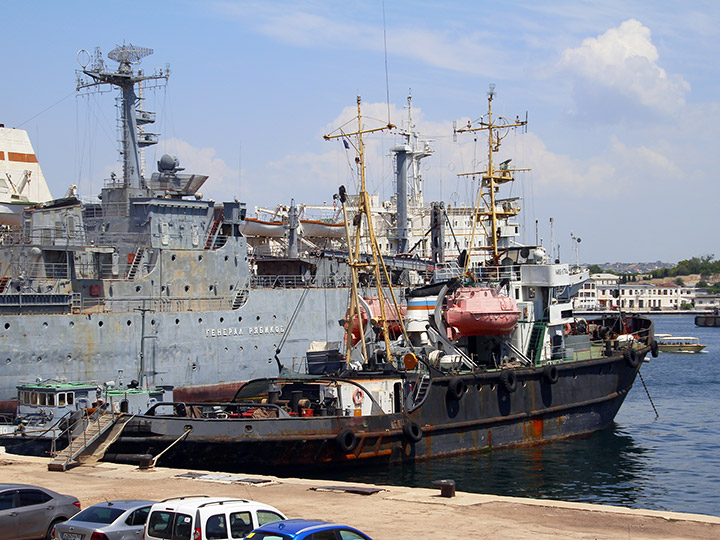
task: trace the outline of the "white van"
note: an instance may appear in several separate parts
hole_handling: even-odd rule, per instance
[[[272,506],[248,500],[223,497],[189,496],[167,499],[152,506],[144,530],[144,540],[219,540],[242,539],[255,528],[267,523],[287,519],[282,513]]]

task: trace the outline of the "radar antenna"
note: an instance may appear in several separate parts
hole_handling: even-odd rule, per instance
[[[154,113],[140,110],[138,106],[141,100],[135,92],[135,85],[152,80],[155,84],[144,84],[145,89],[164,85],[170,74],[169,66],[146,75],[142,70],[133,71],[132,64],[137,64],[145,57],[153,53],[151,49],[123,43],[108,53],[107,57],[119,63],[117,71],[113,73],[105,67],[99,47],[95,51],[88,66],[88,53],[78,53],[78,60],[83,68],[78,72],[77,85],[78,91],[107,84],[120,88],[121,92],[120,120],[121,140],[120,152],[123,163],[123,184],[135,188],[144,188],[140,153],[140,149],[157,143],[157,134],[139,131],[137,126],[154,122]]]

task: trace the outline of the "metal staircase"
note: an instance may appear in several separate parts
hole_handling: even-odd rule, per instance
[[[542,350],[546,327],[546,324],[542,322],[535,322],[532,329],[528,346],[528,352],[527,356],[533,363],[537,363],[540,357]]]
[[[83,417],[75,424],[78,428],[82,425],[82,430],[74,436],[69,435],[70,441],[67,447],[56,453],[53,459],[48,465],[48,470],[53,471],[65,471],[73,460],[77,460],[80,455],[87,451],[87,449],[116,424],[120,415],[99,410],[89,417]],[[69,434],[76,430],[71,427],[68,431]]]
[[[208,234],[208,235],[204,249],[209,250],[215,247],[216,240],[221,230],[220,226],[221,222],[220,220],[214,220]]]
[[[136,251],[135,255],[129,268],[127,274],[127,279],[132,280],[134,279],[142,261],[144,255],[145,247],[138,247]]]
[[[431,385],[431,377],[427,374],[422,374],[418,380],[415,387],[414,391],[412,395],[412,402],[409,411],[414,410],[419,407],[426,397],[429,389]]]

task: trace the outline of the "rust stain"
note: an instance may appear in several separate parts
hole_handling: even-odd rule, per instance
[[[530,426],[530,438],[537,440],[542,439],[543,435],[544,427],[544,422],[542,418],[531,419]]]
[[[233,398],[241,383],[235,382],[233,383],[222,383],[214,385],[208,385],[192,387],[178,387],[173,390],[173,396],[176,401],[194,402],[200,402],[225,401]]]

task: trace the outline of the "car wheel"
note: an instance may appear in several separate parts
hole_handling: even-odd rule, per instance
[[[63,519],[55,519],[50,525],[48,528],[44,537],[44,540],[52,540],[52,535],[51,535],[53,527],[57,524],[62,522],[66,520]]]

